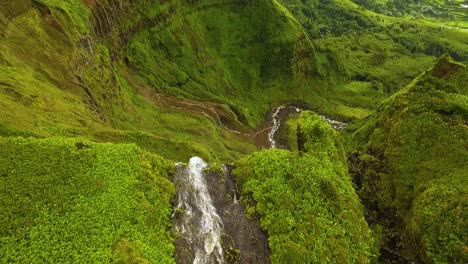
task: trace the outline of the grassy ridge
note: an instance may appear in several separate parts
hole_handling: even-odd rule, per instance
[[[369,263],[375,255],[372,235],[364,219],[361,205],[346,172],[346,163],[339,135],[324,121],[317,115],[310,112],[303,112],[298,123],[298,146],[303,152],[292,152],[274,149],[255,153],[238,161],[233,172],[236,176],[243,196],[243,201],[250,205],[247,212],[259,212],[262,228],[268,232],[272,263]]]
[[[173,169],[172,163],[152,154],[142,151],[134,145],[96,144],[76,139],[65,139],[55,138],[42,140],[18,138],[0,138],[0,173],[2,181],[0,188],[0,234],[1,262],[8,263],[30,263],[49,262],[73,263],[134,261],[158,263],[171,263],[174,249],[169,231],[171,209],[169,200],[175,192],[169,176]]]
[[[465,179],[468,161],[466,146],[468,135],[466,124],[468,116],[468,91],[465,84],[468,79],[467,67],[444,56],[437,64],[417,79],[403,91],[388,99],[386,103],[380,106],[376,114],[359,123],[352,125],[348,128],[348,141],[355,146],[348,146],[348,152],[356,151],[350,156],[351,169],[358,187],[359,194],[369,209],[369,221],[385,227],[383,250],[396,251],[400,257],[413,261],[422,261],[430,263],[463,263],[467,261],[466,242],[468,238],[466,220],[468,216],[463,210],[467,203],[468,186]]]

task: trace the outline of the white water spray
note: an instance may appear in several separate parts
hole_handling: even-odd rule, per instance
[[[199,264],[224,263],[224,256],[221,244],[221,233],[223,229],[223,223],[213,204],[204,178],[203,171],[208,165],[200,158],[196,157],[192,157],[189,162],[189,166],[185,168],[180,164],[176,164],[178,171],[175,181],[176,186],[179,190],[178,201],[176,212],[182,212],[181,221],[176,221],[175,228],[182,238],[185,239],[193,252],[195,257],[192,263]]]

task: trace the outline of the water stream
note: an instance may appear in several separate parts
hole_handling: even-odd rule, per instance
[[[269,255],[267,234],[260,228],[259,217],[255,216],[247,218],[244,205],[238,201],[235,178],[231,173],[232,168],[228,165],[223,165],[221,170],[204,169],[208,166],[203,160],[197,157],[192,157],[187,167],[181,163],[176,164],[177,171],[173,179],[177,192],[174,203],[175,207],[173,215],[173,231],[179,235],[175,242],[176,250],[175,259],[178,264],[246,263],[269,264]]]
[[[268,142],[270,148],[284,148],[283,146],[279,145],[277,140],[275,136],[277,132],[285,121],[287,121],[289,114],[293,112],[299,113],[304,110],[295,106],[282,105],[277,107],[272,110],[271,115],[272,124],[271,129],[268,134]],[[320,115],[321,118],[331,125],[334,129],[338,130],[342,130],[346,127],[347,123],[342,122],[335,120],[323,115]]]
[[[294,106],[289,106],[283,105],[273,109],[272,115],[272,119],[273,125],[269,133],[268,134],[268,141],[271,149],[272,148],[278,148],[278,144],[276,140],[275,139],[275,135],[278,130],[282,124],[285,120],[281,120],[285,118],[281,118],[280,114],[284,111],[294,111],[299,113],[303,110],[299,108]]]
[[[347,123],[346,123],[331,119],[323,115],[320,115],[321,118],[330,124],[333,128],[337,130],[341,130],[345,128],[347,125]]]
[[[221,243],[221,235],[223,228],[223,224],[221,218],[217,213],[209,193],[206,181],[203,176],[203,171],[208,165],[200,158],[192,157],[187,168],[180,163],[176,164],[177,170],[174,180],[175,185],[178,192],[178,198],[176,208],[173,216],[175,224],[174,225],[175,230],[180,236],[178,243],[188,251],[180,255],[176,257],[178,263],[190,263],[193,258],[193,264],[224,263],[224,255]]]

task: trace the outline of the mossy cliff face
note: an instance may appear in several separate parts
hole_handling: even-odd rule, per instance
[[[350,125],[348,142],[354,142],[355,146],[347,149],[356,151],[350,157],[350,170],[357,185],[358,194],[369,209],[368,221],[384,228],[382,258],[431,263],[465,263],[468,259],[466,244],[468,237],[467,214],[465,209],[468,203],[467,196],[466,172],[468,168],[468,156],[466,148],[468,133],[466,121],[468,117],[467,90],[468,73],[466,65],[458,64],[445,55],[437,64],[415,80],[409,87],[392,97],[378,109],[377,113],[358,124]]]

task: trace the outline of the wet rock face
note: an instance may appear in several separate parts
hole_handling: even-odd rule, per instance
[[[258,264],[269,263],[269,252],[267,236],[265,232],[261,230],[258,217],[253,216],[250,220],[246,215],[245,208],[241,203],[237,201],[238,197],[235,180],[230,172],[232,168],[228,166],[224,166],[224,171],[205,172],[209,192],[217,211],[223,222],[224,226],[224,230],[222,236],[222,244],[225,254],[225,263],[247,263]]]

